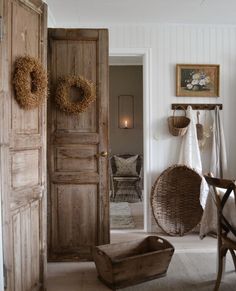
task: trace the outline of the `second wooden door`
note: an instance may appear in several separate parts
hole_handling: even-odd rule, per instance
[[[108,161],[107,153],[108,149],[108,31],[95,29],[49,29],[49,42],[48,65],[50,76],[51,97],[48,112],[48,167],[49,171],[48,206],[49,215],[48,232],[49,258],[53,260],[68,260],[91,259],[92,246],[109,242],[109,216]],[[96,86],[96,101],[89,106],[86,111],[77,115],[65,113],[57,108],[55,102],[55,91],[59,77],[79,75],[93,82]]]

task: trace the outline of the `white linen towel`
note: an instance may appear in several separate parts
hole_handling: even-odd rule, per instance
[[[214,177],[223,178],[223,177],[227,178],[227,159],[225,141],[224,134],[223,125],[220,112],[218,105],[214,111],[213,130],[212,155],[211,158],[210,171]],[[206,203],[205,211],[203,212],[203,216],[201,221],[200,230],[200,238],[204,238],[208,233],[213,232],[217,233],[217,209],[212,195],[208,195]],[[226,213],[228,210],[225,206]]]
[[[222,178],[225,177],[227,178],[227,158],[225,141],[223,125],[221,116],[219,108],[219,106],[216,106],[216,108],[214,112],[213,133],[212,152],[210,168],[210,172],[212,173],[214,177]]]
[[[196,121],[191,106],[187,106],[187,115],[190,119],[190,123],[187,131],[182,140],[182,142],[180,152],[179,164],[183,164],[192,168],[202,176],[202,180],[200,194],[200,202],[202,207],[204,208],[206,203],[206,201],[208,194],[209,188],[207,184],[207,183],[202,175],[202,165],[200,151],[198,142],[197,138],[196,125]]]

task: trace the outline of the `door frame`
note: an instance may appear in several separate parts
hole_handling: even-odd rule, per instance
[[[132,57],[142,57],[143,62],[142,67],[143,65],[143,143],[144,153],[143,165],[144,187],[144,232],[151,232],[152,228],[152,220],[150,200],[151,182],[151,120],[151,107],[152,85],[152,81],[151,60],[152,56],[151,52],[151,48],[109,48],[109,56]]]

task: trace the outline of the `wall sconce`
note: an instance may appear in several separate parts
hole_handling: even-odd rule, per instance
[[[121,95],[119,96],[118,97],[118,120],[119,128],[125,129],[129,129],[134,128],[134,96],[132,95]]]

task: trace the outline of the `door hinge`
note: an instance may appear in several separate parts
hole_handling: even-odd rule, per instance
[[[0,18],[0,43],[3,39],[3,19],[1,15]]]
[[[4,281],[4,289],[7,289],[7,269],[4,263],[3,267],[3,271]]]

